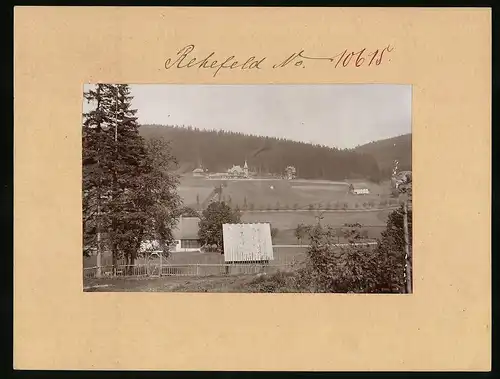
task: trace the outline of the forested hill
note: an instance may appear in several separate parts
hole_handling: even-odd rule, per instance
[[[342,180],[348,178],[381,179],[381,174],[377,162],[373,155],[351,149],[343,150],[317,145],[276,138],[256,136],[224,131],[205,130],[189,127],[178,127],[158,125],[142,125],[140,129],[142,135],[146,138],[164,138],[171,141],[172,150],[179,163],[179,169],[180,173],[190,172],[201,164],[211,172],[224,172],[233,165],[243,166],[245,160],[247,160],[250,170],[261,174],[274,173],[283,173],[286,166],[293,165],[297,170],[297,177],[311,179]]]
[[[359,146],[354,150],[360,153],[372,155],[376,160],[381,171],[384,176],[390,175],[393,168],[394,160],[399,160],[399,169],[411,171],[412,163],[412,134],[406,134],[400,136],[372,142],[364,145]]]

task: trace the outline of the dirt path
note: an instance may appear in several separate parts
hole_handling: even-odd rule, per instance
[[[257,275],[243,275],[239,276],[224,276],[202,277],[174,277],[152,278],[118,278],[84,279],[84,292],[244,292],[243,288],[246,284],[254,279]]]

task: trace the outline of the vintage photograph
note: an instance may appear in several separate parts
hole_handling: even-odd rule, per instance
[[[412,293],[412,86],[391,84],[245,85],[102,84],[86,84],[83,89],[82,124],[82,202],[83,290],[89,292],[341,293]]]

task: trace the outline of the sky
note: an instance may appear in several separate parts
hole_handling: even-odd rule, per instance
[[[330,85],[279,85],[275,84],[257,85],[202,85],[140,84],[131,86],[131,93],[134,97],[132,104],[138,111],[137,116],[141,124],[185,125],[205,129],[221,129],[263,136],[278,137],[341,148],[350,148],[373,141],[411,133],[411,85],[368,84]]]

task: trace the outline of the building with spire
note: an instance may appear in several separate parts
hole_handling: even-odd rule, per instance
[[[243,169],[244,171],[244,175],[247,179],[249,176],[249,170],[248,165],[246,159],[244,165]]]
[[[229,169],[228,168],[227,174],[229,178],[248,178],[249,176],[249,171],[247,162],[245,159],[245,163],[243,169],[241,166],[237,165],[233,165],[233,167]]]

